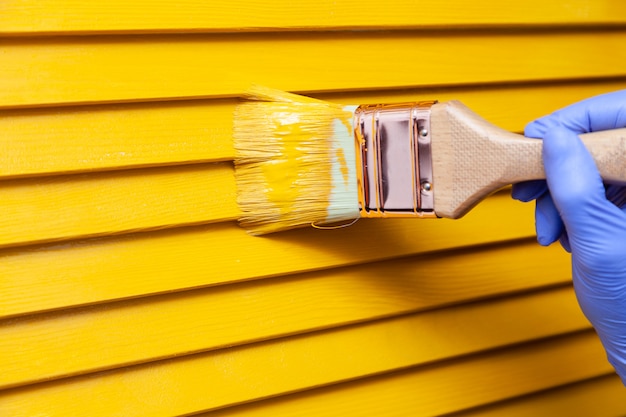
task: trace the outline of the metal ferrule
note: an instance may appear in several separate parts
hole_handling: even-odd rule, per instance
[[[437,217],[434,210],[434,188],[431,157],[430,108],[436,101],[426,101],[413,103],[360,105],[354,113],[354,122],[357,159],[357,174],[361,217]]]

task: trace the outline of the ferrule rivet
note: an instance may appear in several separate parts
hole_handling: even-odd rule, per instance
[[[423,191],[427,191],[427,192],[432,190],[432,185],[431,183],[426,181],[421,184],[421,187]]]
[[[419,132],[420,136],[424,137],[428,136],[428,132],[429,133],[427,129],[421,129]]]

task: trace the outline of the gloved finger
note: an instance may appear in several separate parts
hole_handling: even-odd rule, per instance
[[[606,236],[611,238],[615,234],[606,218],[618,215],[621,219],[623,215],[620,210],[606,199],[604,186],[599,173],[591,156],[577,135],[564,128],[554,128],[546,133],[543,143],[543,158],[547,181],[552,197],[567,231],[572,250],[578,241],[583,244],[593,236]],[[599,228],[608,228],[600,232]]]
[[[535,138],[539,139],[543,138],[546,132],[559,125],[559,119],[552,114],[552,115],[542,117],[529,123],[525,127],[524,132],[524,136],[531,138]]]
[[[546,182],[543,180],[536,180],[534,181],[528,181],[513,185],[512,194],[512,198],[520,201],[527,202],[537,199],[548,191]],[[524,133],[525,137],[541,139],[547,130],[547,125],[541,121],[536,121],[528,124],[525,129]],[[545,121],[550,122],[547,119]]]
[[[547,246],[558,240],[564,232],[564,226],[551,197],[549,194],[547,184],[545,180],[535,180],[513,185],[512,196],[513,198],[524,202],[528,202],[532,200],[536,200],[535,213],[535,226],[538,242],[542,245]],[[549,119],[545,119],[529,123],[526,127],[524,132],[525,136],[533,138],[542,138],[553,122]]]
[[[549,193],[546,193],[537,199],[535,211],[535,223],[537,238],[539,243],[544,246],[547,246],[555,242],[561,238],[565,231],[565,227],[552,198]]]
[[[547,186],[545,180],[536,180],[532,181],[527,181],[522,183],[514,184],[512,188],[512,198],[524,202],[528,202],[536,199],[547,192]]]
[[[626,90],[622,90],[590,98],[568,106],[549,115],[541,118],[529,124],[525,130],[526,137],[543,137],[545,132],[558,125],[562,126],[574,132],[579,134],[597,131],[626,127]]]

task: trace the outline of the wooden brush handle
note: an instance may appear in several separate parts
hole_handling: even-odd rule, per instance
[[[488,195],[506,185],[523,181],[545,178],[541,155],[542,142],[506,131],[489,123],[458,101],[434,104],[431,114],[434,198],[435,211],[439,217],[456,218],[461,217]],[[592,155],[604,180],[609,182],[626,183],[626,128],[580,135]]]

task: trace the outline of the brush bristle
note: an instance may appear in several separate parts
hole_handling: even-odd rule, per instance
[[[234,137],[236,154],[235,171],[238,190],[238,204],[242,212],[241,225],[253,234],[261,234],[310,225],[353,219],[359,217],[354,142],[351,125],[353,110],[322,101],[261,87],[254,87],[247,95],[250,100],[237,106],[234,119]]]

